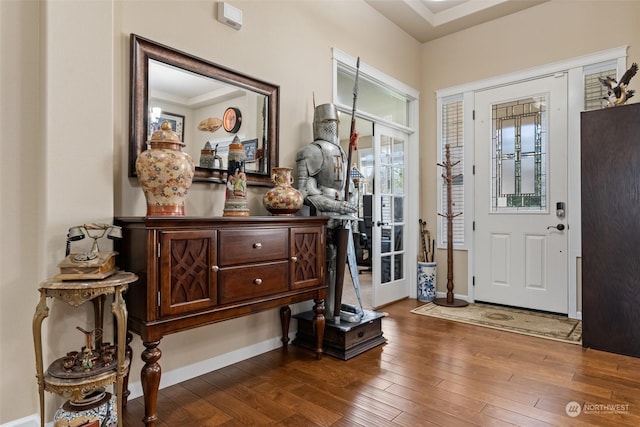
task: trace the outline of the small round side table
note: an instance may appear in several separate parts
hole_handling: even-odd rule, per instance
[[[33,320],[33,333],[36,361],[36,368],[39,391],[41,427],[45,425],[44,391],[53,392],[74,401],[78,401],[101,387],[115,383],[118,412],[122,414],[124,377],[128,374],[130,361],[126,356],[127,310],[123,295],[129,284],[137,280],[138,276],[129,272],[117,272],[111,276],[98,280],[81,280],[63,281],[53,278],[42,283],[39,288],[40,297]],[[113,295],[111,310],[114,315],[117,339],[117,362],[112,369],[95,373],[90,371],[84,376],[68,378],[62,378],[50,375],[50,370],[44,371],[42,350],[42,335],[41,328],[43,320],[49,315],[49,309],[47,305],[47,298],[55,298],[65,302],[74,307],[78,307],[88,301],[92,301],[94,308],[95,327],[101,329],[103,325],[103,314],[104,302],[107,295]],[[118,427],[122,427],[122,415],[118,418]],[[96,338],[96,347],[101,346],[101,339]]]

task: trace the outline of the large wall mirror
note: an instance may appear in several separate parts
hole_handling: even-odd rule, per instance
[[[279,87],[237,72],[227,68],[132,34],[131,39],[131,108],[129,176],[136,176],[135,162],[139,154],[147,148],[147,142],[153,131],[165,121],[170,122],[174,131],[178,132],[186,146],[183,150],[192,156],[196,165],[194,181],[224,182],[226,178],[228,147],[236,135],[245,147],[245,166],[248,185],[271,185],[270,170],[278,164]]]

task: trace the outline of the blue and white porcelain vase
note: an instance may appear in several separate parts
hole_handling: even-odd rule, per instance
[[[426,302],[432,302],[436,296],[436,262],[418,262],[418,278],[417,297],[419,301]]]

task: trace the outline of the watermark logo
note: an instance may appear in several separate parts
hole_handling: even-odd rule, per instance
[[[609,403],[605,404],[599,403],[593,403],[587,402],[582,405],[575,401],[570,401],[565,408],[566,414],[570,417],[576,417],[582,413],[586,415],[591,414],[603,415],[618,414],[629,414],[629,403]]]
[[[600,414],[598,415],[607,414],[629,414],[629,403],[612,403],[608,404],[594,403],[585,403],[581,411],[585,414]]]
[[[575,401],[572,401],[566,404],[565,410],[568,416],[572,417],[576,417],[581,414],[582,409],[581,404]]]

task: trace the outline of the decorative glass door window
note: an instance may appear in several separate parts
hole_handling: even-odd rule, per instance
[[[492,191],[491,212],[525,210],[529,212],[537,210],[546,212],[547,206],[546,154],[547,116],[547,95],[533,97],[492,105]]]
[[[381,194],[380,207],[381,218],[380,222],[381,230],[380,250],[381,260],[381,284],[387,283],[404,278],[404,245],[405,223],[404,213],[405,203],[405,173],[405,144],[403,140],[394,138],[383,134],[380,138],[380,190]]]

